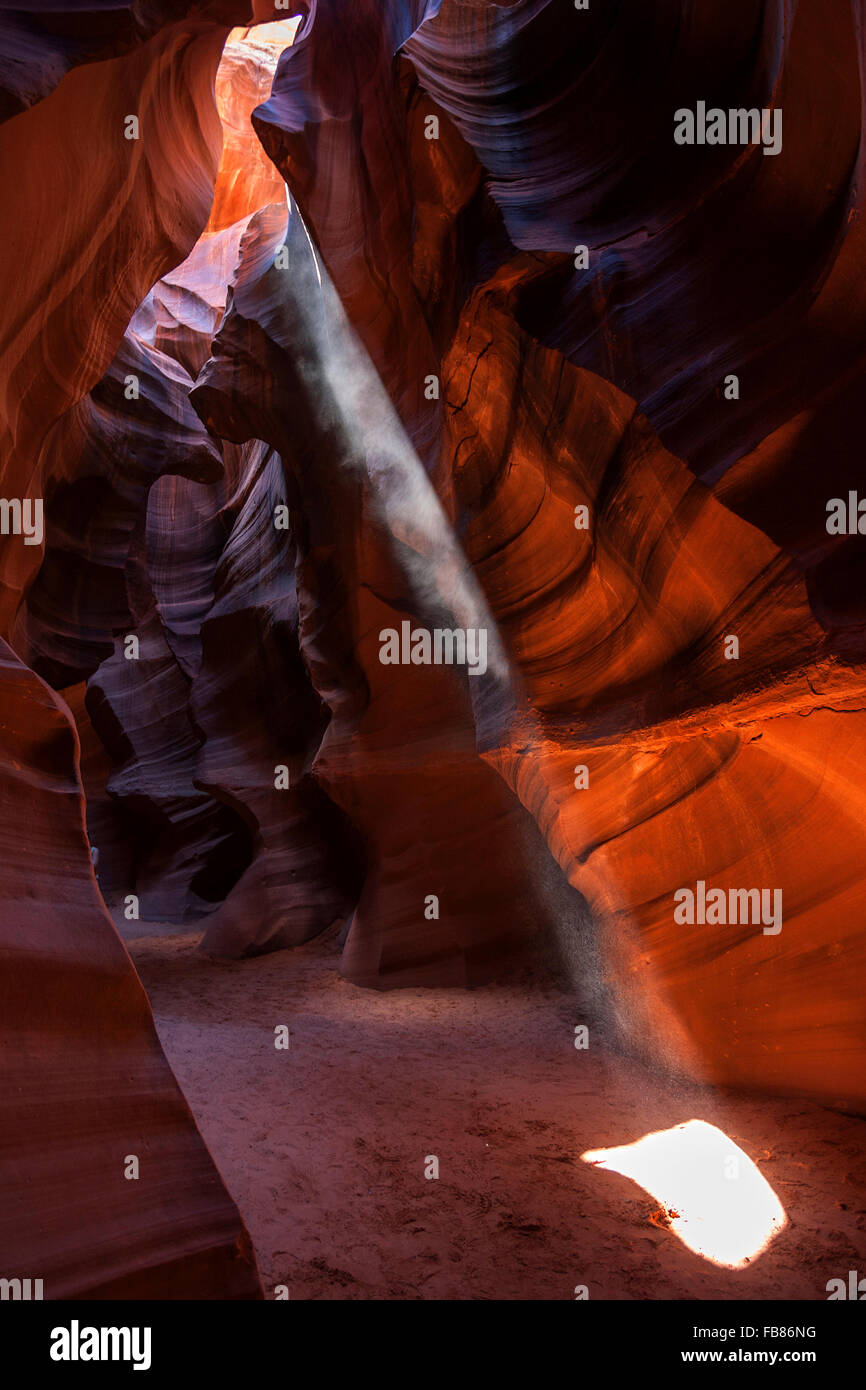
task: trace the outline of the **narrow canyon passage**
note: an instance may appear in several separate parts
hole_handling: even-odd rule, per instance
[[[39,1300],[221,1305],[277,1323],[263,1300],[732,1302],[866,1298],[866,0],[286,0],[62,0],[0,14],[0,1252],[0,1302],[38,1285]]]
[[[360,989],[340,977],[336,937],[296,949],[289,972],[278,954],[240,963],[204,960],[194,952],[198,934],[141,921],[126,940],[154,1008],[160,1040],[218,1168],[250,1231],[266,1295],[285,1284],[292,1299],[573,1299],[578,1284],[602,1299],[809,1299],[825,1297],[827,1281],[863,1263],[866,1246],[866,1147],[863,1121],[800,1100],[758,1098],[673,1081],[601,1046],[574,1049],[574,1002],[567,993],[528,977],[471,991],[432,989],[380,993]],[[667,1228],[658,1202],[630,1179],[580,1162],[586,1150],[625,1144],[695,1118],[717,1127],[753,1159],[783,1204],[789,1223],[747,1267],[727,1270],[692,1252]],[[274,1050],[274,1028],[283,1023],[291,1030],[289,1050]],[[439,1179],[425,1179],[425,1158],[439,1158]]]

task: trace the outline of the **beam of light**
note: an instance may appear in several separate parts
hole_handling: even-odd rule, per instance
[[[357,470],[363,475],[372,513],[394,540],[393,558],[412,599],[412,614],[429,627],[452,624],[459,628],[485,629],[487,636],[487,670],[478,681],[468,682],[477,724],[505,736],[516,707],[515,675],[485,595],[463,551],[432,482],[361,339],[350,320],[289,189],[286,184],[287,221],[283,244],[288,252],[288,269],[270,271],[272,288],[267,325],[268,334],[291,356],[311,400],[328,403],[320,407],[341,447],[341,467]]]
[[[581,1155],[582,1161],[629,1177],[663,1206],[662,1223],[669,1227],[690,1250],[715,1264],[733,1269],[742,1269],[763,1252],[788,1222],[782,1203],[750,1158],[718,1128],[703,1121],[691,1120],[673,1128],[649,1134],[630,1144],[614,1148],[587,1151]]]

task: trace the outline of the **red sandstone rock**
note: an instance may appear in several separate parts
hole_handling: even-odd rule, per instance
[[[4,1132],[15,1136],[15,1150],[4,1157],[2,1179],[7,1198],[0,1239],[4,1270],[28,1270],[44,1281],[45,1297],[258,1297],[261,1292],[245,1231],[163,1057],[143,990],[96,891],[86,839],[75,733],[60,701],[4,645],[2,779],[7,842],[2,879]],[[68,490],[56,519],[69,530],[53,538],[56,572],[47,571],[17,639],[41,653],[54,675],[92,669],[93,649],[122,617],[123,597],[116,583],[93,585],[92,552],[77,527],[103,492],[116,512],[144,480],[104,453],[142,428],[115,416],[116,398],[82,400],[108,369],[133,310],[160,275],[185,257],[207,218],[221,142],[211,83],[229,24],[248,15],[218,5],[188,21],[158,21],[128,42],[110,25],[97,43],[61,44],[33,89],[21,88],[11,107],[44,98],[0,127],[0,161],[4,170],[2,296],[5,330],[0,361],[0,474],[4,498],[43,497],[49,455],[55,484]],[[183,411],[168,422],[163,412],[179,374],[146,347],[151,435],[150,467],[184,435]],[[0,555],[2,629],[9,633],[24,590],[40,566],[41,549],[4,535]],[[101,538],[117,575],[124,562],[124,543],[110,531]],[[59,603],[60,570],[69,578],[69,560],[79,573],[68,589],[75,617]],[[45,46],[23,22],[16,37],[40,58]],[[219,452],[198,433],[199,463],[219,461]],[[139,115],[140,140],[124,140],[124,117]],[[138,1182],[122,1175],[128,1153],[141,1159]],[[52,441],[43,449],[61,415],[80,404]],[[95,441],[104,448],[94,467],[88,455]],[[63,66],[89,60],[59,81]]]
[[[300,645],[313,685],[332,714],[313,768],[318,781],[350,818],[363,843],[367,874],[344,951],[343,968],[351,980],[386,988],[426,981],[473,983],[499,970],[510,949],[526,943],[543,915],[524,860],[529,829],[523,816],[476,754],[471,701],[465,675],[449,670],[382,666],[378,632],[429,601],[408,534],[400,537],[392,506],[413,526],[411,509],[403,511],[407,484],[437,516],[438,504],[375,374],[359,353],[333,290],[319,282],[314,256],[298,214],[273,207],[252,221],[245,237],[232,302],[191,399],[209,428],[236,442],[258,434],[282,456],[293,541],[296,546]],[[439,566],[461,563],[444,518],[438,515]],[[274,264],[280,245],[288,248],[288,270]],[[483,881],[475,875],[480,861],[490,869]],[[325,360],[326,342],[339,366]]]
[[[771,540],[715,504],[634,415],[634,403],[537,345],[536,334],[632,388],[667,437],[686,446],[696,469],[718,471],[770,416],[759,384],[727,412],[718,387],[725,371],[769,352],[742,340],[756,314],[778,335],[807,332],[807,296],[792,297],[806,264],[832,264],[859,131],[854,5],[825,24],[817,6],[805,6],[773,49],[775,6],[756,49],[758,12],[710,13],[680,37],[648,116],[641,94],[610,79],[617,62],[646,61],[646,44],[670,45],[664,17],[643,8],[597,15],[553,44],[554,6],[485,9],[447,4],[406,46],[452,149],[451,116],[494,175],[491,190],[518,245],[567,255],[525,256],[474,296],[456,333],[441,319],[445,410],[422,421],[418,401],[428,324],[418,299],[446,271],[423,244],[423,219],[404,215],[424,170],[437,166],[439,207],[449,207],[450,185],[412,120],[412,92],[389,61],[397,32],[355,9],[357,59],[352,83],[328,84],[336,14],[325,4],[278,68],[273,95],[254,122],[296,194],[326,268],[413,441],[435,475],[524,684],[525,716],[507,736],[501,715],[474,711],[480,743],[535,814],[560,865],[595,906],[622,1009],[640,1018],[631,1038],[693,1072],[862,1105],[861,1015],[836,961],[847,959],[846,982],[863,971],[862,932],[844,933],[824,882],[821,851],[812,867],[791,824],[823,790],[828,824],[838,824],[841,744],[822,725],[834,722],[857,730],[860,678],[828,659],[832,648],[809,609],[813,595]],[[777,162],[731,149],[676,165],[669,116],[702,77],[690,62],[712,31],[715,78],[736,104],[778,96],[790,111],[790,149]],[[673,891],[703,876],[733,886],[762,875],[783,890],[791,927],[780,943],[734,930],[713,945],[674,929]],[[804,115],[813,91],[803,63],[816,44],[838,126],[818,125]],[[573,140],[574,119],[608,83],[615,119],[594,121],[591,146]],[[861,894],[863,846],[845,833],[844,863],[832,871]],[[599,270],[576,277],[571,257],[576,225],[585,224]],[[858,437],[853,398],[842,420],[826,394],[825,428],[835,419],[846,448]],[[858,300],[851,296],[841,312],[845,342],[863,332]],[[573,765],[595,758],[596,777],[582,797],[573,788]],[[838,357],[807,356],[816,383],[838,369]],[[642,168],[627,158],[629,122],[648,150]],[[757,226],[773,253],[741,260]],[[575,533],[572,513],[583,502],[594,512],[589,533]],[[808,207],[787,254],[793,196]],[[265,390],[244,419],[271,418],[274,404]],[[411,543],[430,558],[436,543],[420,521]],[[750,515],[749,474],[741,469],[737,509]],[[655,199],[654,241],[634,239]],[[724,637],[733,630],[742,644],[738,661],[725,660]],[[771,411],[795,399],[802,363]],[[514,110],[521,114],[524,143],[509,139]],[[408,328],[408,351],[396,352],[396,323]],[[346,235],[349,227],[362,228],[364,256]],[[856,233],[846,236],[846,262],[858,257]],[[838,598],[840,580],[827,576],[827,602]],[[786,347],[777,358],[775,381],[790,363]],[[433,444],[444,423],[438,466]]]
[[[6,1141],[0,1169],[7,1198],[0,1216],[0,1253],[4,1269],[44,1280],[44,1298],[255,1298],[260,1290],[248,1238],[160,1049],[145,993],[101,901],[90,865],[74,725],[61,701],[2,644],[3,727],[0,733],[0,797],[7,846],[0,883],[0,912],[3,1124]],[[139,1180],[126,1180],[124,1170],[129,1154],[139,1158]]]
[[[280,459],[260,444],[250,458],[242,487],[230,504],[235,519],[214,576],[215,596],[201,629],[202,657],[191,691],[191,717],[204,739],[196,766],[196,785],[234,809],[250,826],[256,858],[207,924],[201,948],[215,955],[238,956],[299,944],[346,918],[356,902],[360,879],[360,848],[348,823],[311,773],[329,715],[311,684],[300,650],[294,537],[274,526],[275,508],[286,500]]]
[[[167,27],[123,57],[76,68],[34,108],[0,125],[0,158],[6,183],[0,225],[4,253],[0,267],[0,296],[16,332],[5,340],[0,357],[0,463],[5,497],[42,496],[42,480],[36,465],[44,439],[54,422],[100,380],[110,363],[133,311],[159,276],[186,256],[207,218],[222,139],[211,87],[227,29],[199,19]],[[38,550],[4,546],[0,559],[0,623],[6,631],[23,589],[38,567]],[[140,139],[124,139],[124,119],[130,111],[140,118]]]
[[[235,956],[304,941],[353,910],[342,968],[358,984],[472,983],[498,974],[516,949],[536,946],[549,863],[590,903],[624,1042],[694,1076],[863,1108],[864,851],[857,753],[864,737],[862,555],[857,537],[828,537],[823,502],[859,480],[863,369],[863,4],[704,4],[684,23],[677,5],[508,6],[318,1],[266,91],[281,36],[236,35],[216,89],[227,131],[222,153],[211,85],[228,25],[250,18],[223,4],[171,22],[116,13],[104,34],[52,39],[44,75],[10,84],[0,147],[6,181],[2,299],[9,327],[0,356],[3,496],[46,496],[47,550],[2,544],[2,631],[56,685],[91,677],[84,731],[95,818],[127,872],[138,873],[158,912],[181,919],[226,895],[206,930],[204,947]],[[10,655],[6,665],[10,850],[6,875],[13,1114],[45,1192],[74,1192],[83,1219],[72,1246],[57,1221],[32,1231],[12,1209],[6,1243],[65,1292],[256,1293],[253,1270],[230,1250],[243,1233],[159,1053],[144,997],[98,902],[87,865],[73,737],[57,700]],[[705,93],[710,76],[723,104],[784,107],[784,150],[676,150],[671,112]],[[403,623],[488,624],[492,657],[487,677],[379,662],[380,630]],[[782,891],[783,930],[677,924],[673,894],[698,883]],[[135,1212],[101,1143],[109,1104],[118,1134],[157,1135],[172,1177]],[[16,1101],[63,1076],[46,1126]],[[118,389],[134,360],[148,384],[134,420]],[[134,670],[118,650],[128,614],[145,652]],[[21,880],[21,845],[45,860],[35,890]],[[285,537],[268,524],[278,495],[290,509]],[[140,113],[142,141],[122,141],[123,115]],[[16,43],[33,57],[33,27],[16,18]],[[740,400],[722,400],[726,372],[741,374]],[[573,246],[588,244],[592,270],[575,272]],[[286,762],[290,791],[273,789],[274,764]]]
[[[866,900],[866,852],[850,770],[851,750],[866,733],[863,677],[826,658],[824,634],[809,614],[805,587],[764,535],[722,508],[659,443],[628,401],[611,387],[523,338],[490,286],[470,305],[446,368],[447,400],[461,403],[448,418],[458,465],[455,487],[468,553],[524,681],[527,709],[490,759],[533,812],[559,864],[589,903],[602,928],[602,949],[629,1045],[707,1080],[810,1093],[834,1104],[862,1107],[866,1098],[858,1043],[863,1026],[858,984],[866,965],[862,922]],[[778,934],[765,934],[760,924],[683,926],[674,919],[674,893],[700,880],[717,889],[771,887],[782,892],[783,922]],[[592,527],[576,532],[572,511],[582,501],[591,505]],[[740,659],[726,661],[724,638],[739,633]],[[544,409],[512,410],[510,401],[548,402]],[[577,766],[588,769],[588,786],[575,787]]]
[[[216,81],[216,98],[223,129],[223,149],[206,234],[228,227],[254,210],[284,197],[283,179],[257,140],[252,135],[250,120],[253,109],[268,98],[273,77],[281,52],[290,45],[298,22],[284,21],[233,31],[223,50]]]

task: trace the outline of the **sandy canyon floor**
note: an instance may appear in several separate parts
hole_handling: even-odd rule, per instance
[[[759,1098],[680,1084],[601,1047],[574,1049],[574,1001],[554,986],[528,980],[475,990],[409,990],[383,994],[360,989],[340,978],[335,939],[241,963],[214,962],[194,951],[201,933],[148,923],[124,924],[130,951],[150,997],[163,1047],[252,1237],[266,1294],[285,1283],[294,1299],[573,1299],[576,1285],[586,1285],[592,1299],[826,1299],[826,1281],[866,1267],[866,1123],[799,1100]],[[581,1162],[584,1151],[625,1144],[692,1119],[704,1120],[724,1131],[758,1166],[786,1209],[788,1224],[764,1252],[743,1269],[724,1269],[691,1252],[659,1218],[659,1202],[626,1177]],[[274,1049],[274,1028],[289,1026],[290,1049]],[[439,1180],[424,1178],[426,1156],[439,1158]]]

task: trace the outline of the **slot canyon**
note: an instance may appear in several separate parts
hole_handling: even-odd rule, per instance
[[[23,0],[0,10],[0,836],[0,1283],[40,1280],[44,1300],[816,1300],[866,1273],[866,790],[866,389],[866,2],[842,0],[261,0]]]

